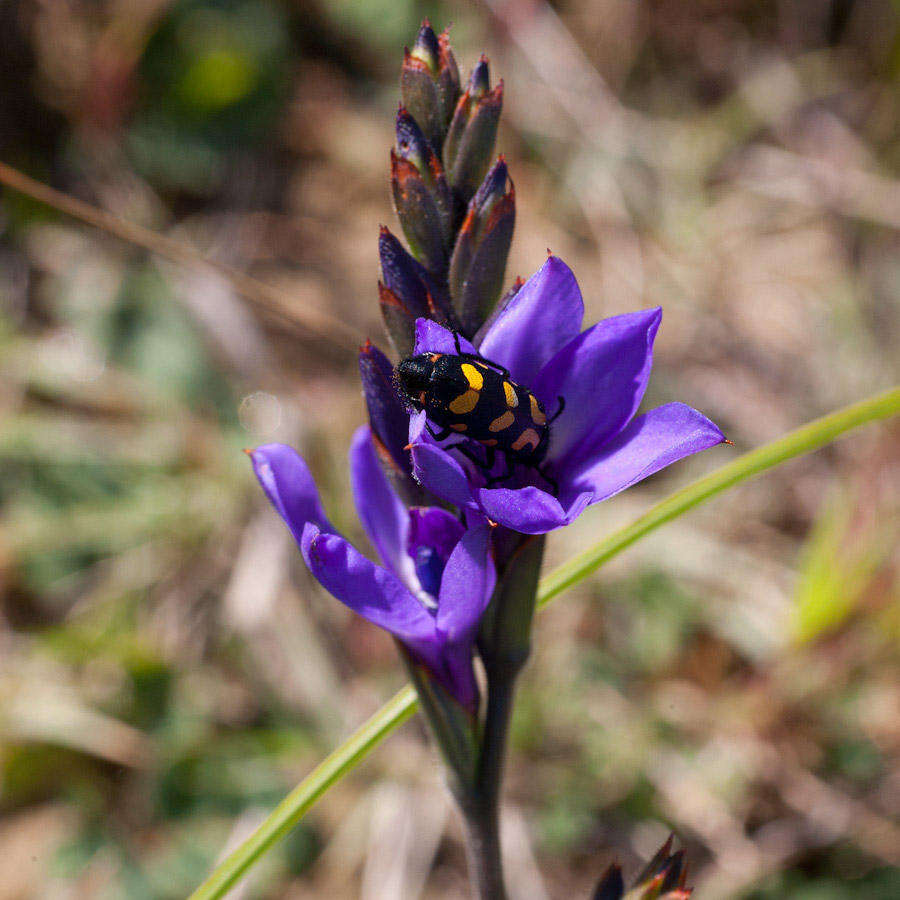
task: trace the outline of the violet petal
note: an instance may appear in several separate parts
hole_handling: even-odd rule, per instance
[[[275,443],[260,446],[249,453],[256,476],[268,498],[288,526],[298,544],[301,542],[304,526],[311,521],[323,530],[330,531],[334,530],[323,510],[313,478],[305,462],[294,449],[284,444]]]
[[[653,342],[661,320],[661,308],[616,316],[602,321],[582,333],[558,352],[542,369],[532,388],[552,416],[557,407],[560,395],[565,401],[564,413],[551,426],[549,458],[556,473],[564,473],[567,468],[593,456],[601,445],[621,431],[637,410],[643,397],[650,374]]]
[[[416,321],[416,339],[414,353],[419,354],[430,352],[453,354],[457,353],[453,332],[431,320],[422,318]],[[463,353],[478,354],[473,346],[463,335],[459,335],[460,346]]]
[[[485,335],[479,350],[486,359],[508,368],[514,381],[529,387],[533,386],[539,371],[562,348],[579,334],[584,313],[582,297],[573,273],[561,259],[551,255],[543,265],[522,287],[499,315]]]
[[[566,524],[572,520],[557,498],[537,487],[529,486],[515,489],[505,488],[483,488],[478,493],[480,504],[484,514],[492,521],[518,532],[528,534],[539,534],[548,532]]]
[[[444,571],[439,596],[437,616],[437,629],[451,645],[472,640],[492,594],[496,581],[494,567],[490,555],[490,529],[486,522],[467,529],[451,554]]]
[[[664,405],[635,418],[622,432],[602,448],[599,454],[579,471],[573,472],[570,481],[572,492],[590,490],[593,494],[592,502],[598,502],[614,495],[680,459],[723,442],[725,438],[719,428],[701,413],[684,404],[675,402]]]
[[[460,463],[438,445],[431,443],[419,443],[413,445],[412,454],[414,476],[428,491],[445,501],[453,504],[462,510],[475,505],[468,479]]]
[[[407,509],[390,485],[377,458],[369,426],[360,426],[353,435],[349,454],[351,483],[355,503],[360,520],[384,564],[407,584],[411,574],[411,562],[406,552],[409,529],[409,517]]]
[[[408,645],[432,665],[439,660],[438,641],[433,618],[394,574],[376,565],[363,556],[343,536],[321,532],[314,523],[308,523],[302,535],[301,549],[312,574],[328,592],[370,622],[386,630]]]

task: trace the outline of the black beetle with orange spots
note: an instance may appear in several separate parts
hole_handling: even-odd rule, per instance
[[[459,336],[455,334],[457,355],[435,352],[415,355],[402,360],[397,369],[397,379],[401,393],[413,408],[425,411],[427,418],[441,429],[437,432],[427,425],[430,434],[439,442],[457,434],[480,444],[486,449],[482,459],[463,442],[452,445],[487,474],[487,485],[491,486],[509,477],[516,463],[532,467],[557,491],[556,481],[539,468],[549,448],[551,423],[563,412],[564,399],[560,396],[558,409],[549,419],[542,404],[527,388],[513,381],[507,369],[480,356],[461,352]],[[498,452],[506,459],[507,471],[493,475]]]

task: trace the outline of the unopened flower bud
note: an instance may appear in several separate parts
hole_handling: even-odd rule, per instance
[[[449,269],[449,283],[454,306],[463,331],[468,336],[473,336],[483,324],[494,308],[501,291],[515,222],[515,191],[508,174],[506,163],[502,156],[487,175],[469,205],[467,213],[458,234]]]
[[[382,271],[382,280],[379,284],[379,299],[385,324],[395,350],[400,358],[411,355],[415,340],[415,320],[421,317],[433,319],[441,324],[455,327],[455,320],[443,291],[437,288],[423,266],[408,253],[397,238],[387,228],[382,227],[379,239],[379,253]]]
[[[404,449],[408,443],[409,425],[409,415],[395,385],[393,367],[387,357],[369,340],[359,349],[359,367],[371,428],[373,443],[383,470],[395,488],[408,503],[422,503],[422,492],[411,476],[411,465],[408,451]]]
[[[459,72],[450,47],[446,30],[438,38],[426,19],[421,28],[412,51],[406,50],[401,73],[401,91],[402,101],[436,151],[440,152],[460,91]]]
[[[453,200],[441,163],[431,145],[406,109],[401,107],[398,112],[396,124],[396,149],[391,151],[391,183],[396,211],[414,256],[434,275],[441,277],[446,270],[449,246],[452,234],[452,218]]]
[[[448,180],[459,202],[466,204],[473,196],[485,175],[492,157],[502,105],[503,84],[502,79],[494,89],[490,89],[488,61],[483,56],[472,72],[466,89],[458,100],[444,145],[443,157]]]

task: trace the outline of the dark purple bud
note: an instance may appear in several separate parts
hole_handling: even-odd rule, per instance
[[[622,900],[625,893],[625,886],[622,874],[621,869],[618,865],[613,864],[608,867],[596,889],[592,896],[592,900]]]
[[[382,227],[379,239],[379,254],[381,262],[383,284],[379,284],[379,298],[384,321],[396,352],[402,358],[411,353],[415,338],[415,320],[420,317],[429,318],[449,327],[459,327],[452,313],[446,291],[439,289],[422,265],[409,254],[397,238],[387,228]]]
[[[378,246],[383,280],[386,286],[395,294],[413,317],[429,317],[427,277],[424,267],[407,252],[400,242],[386,227],[381,227]]]
[[[475,335],[494,309],[502,288],[515,220],[515,192],[502,156],[487,175],[471,202],[458,234],[449,269],[449,284],[454,306],[464,334],[470,337]]]
[[[439,159],[413,118],[402,106],[398,113],[396,125],[397,148],[391,152],[391,176],[395,208],[414,256],[434,275],[441,277],[445,271],[452,232],[452,218],[453,200]]]
[[[406,50],[401,71],[401,92],[402,102],[436,150],[440,151],[460,90],[459,75],[457,66],[450,47],[446,31],[438,38],[426,19],[421,28],[412,51]]]
[[[443,158],[448,180],[460,204],[467,204],[483,180],[493,154],[498,124],[502,106],[503,80],[491,91],[489,81],[489,69],[487,59],[483,57],[475,67],[469,80],[469,84],[457,103],[444,145]]]
[[[490,85],[489,62],[486,56],[482,55],[472,71],[467,87],[467,91],[473,99],[479,100],[490,91]]]
[[[421,490],[412,478],[409,452],[404,449],[409,441],[409,415],[395,385],[393,367],[387,357],[369,340],[359,350],[359,368],[374,444],[382,467],[394,486],[407,502],[422,502]]]

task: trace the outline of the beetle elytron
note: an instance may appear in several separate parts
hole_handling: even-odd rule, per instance
[[[401,392],[413,408],[425,411],[428,418],[442,429],[437,432],[426,426],[433,437],[440,441],[454,435],[469,438],[485,447],[485,458],[481,459],[463,444],[452,445],[488,474],[493,470],[498,452],[506,458],[507,472],[487,478],[488,487],[510,477],[515,462],[532,467],[558,492],[556,481],[539,468],[548,450],[551,424],[563,411],[564,399],[560,396],[558,409],[549,420],[541,402],[525,387],[511,380],[509,370],[478,355],[461,352],[458,334],[454,333],[457,354],[429,353],[415,355],[402,360],[396,371]]]

